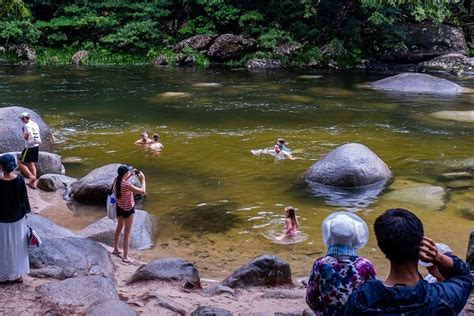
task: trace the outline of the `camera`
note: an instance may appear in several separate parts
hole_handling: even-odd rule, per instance
[[[140,170],[136,169],[134,171],[135,175],[139,176],[138,175],[142,172]]]

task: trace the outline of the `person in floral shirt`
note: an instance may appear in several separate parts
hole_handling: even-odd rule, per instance
[[[323,221],[322,226],[323,242],[328,248],[326,255],[316,260],[310,273],[307,290],[306,300],[310,308],[317,314],[322,316],[331,315],[342,315],[344,312],[345,305],[352,291],[364,284],[367,280],[375,278],[375,273],[373,264],[367,259],[357,256],[356,250],[364,247],[368,240],[369,234],[367,224],[358,216],[349,212],[337,212],[330,215]]]

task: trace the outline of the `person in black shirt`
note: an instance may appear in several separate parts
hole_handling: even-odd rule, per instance
[[[9,154],[0,155],[0,170],[3,174],[0,178],[0,283],[23,283],[22,276],[29,273],[29,262],[27,248],[27,229],[26,214],[30,212],[30,207],[24,177],[12,173],[16,168],[16,164],[14,156]]]

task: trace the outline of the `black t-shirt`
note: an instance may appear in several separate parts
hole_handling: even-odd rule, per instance
[[[5,223],[10,223],[15,222],[23,218],[25,214],[30,212],[30,206],[27,193],[25,182],[23,176],[18,176],[14,179],[9,181],[0,179],[0,222]]]

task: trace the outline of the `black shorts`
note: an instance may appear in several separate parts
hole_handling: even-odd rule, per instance
[[[39,146],[34,146],[36,147],[24,148],[20,155],[20,161],[24,163],[37,162],[38,162],[39,152]]]
[[[117,217],[123,217],[124,219],[129,217],[130,216],[135,213],[135,211],[133,207],[131,210],[127,211],[124,210],[117,205],[116,207]]]

